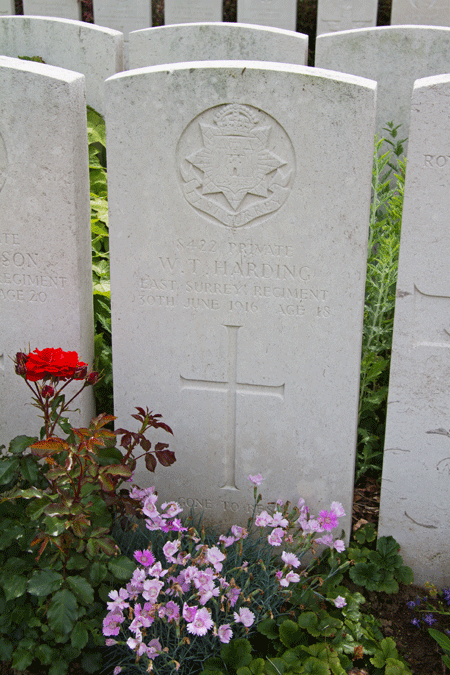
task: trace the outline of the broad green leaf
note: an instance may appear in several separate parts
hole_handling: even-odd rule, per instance
[[[92,587],[87,580],[80,576],[71,576],[66,578],[67,582],[78,599],[85,604],[92,604],[94,600],[94,592]]]
[[[23,478],[30,483],[35,484],[39,481],[41,475],[42,469],[39,465],[35,457],[32,454],[21,457],[20,468]]]
[[[28,649],[21,647],[19,647],[13,652],[12,665],[13,668],[19,671],[24,671],[29,666],[30,666],[34,658],[34,653]]]
[[[108,563],[108,567],[109,571],[113,574],[115,578],[126,581],[130,579],[133,573],[136,568],[136,564],[130,559],[125,556],[119,556],[113,559]]]
[[[263,621],[259,622],[257,626],[257,630],[262,634],[271,639],[277,639],[279,634],[278,632],[278,628],[275,620],[271,619],[264,619]]]
[[[40,597],[44,597],[49,595],[56,591],[61,587],[63,580],[63,576],[60,574],[51,570],[46,569],[34,573],[28,582],[28,592],[32,595]]]
[[[77,618],[77,603],[75,595],[67,589],[63,589],[55,594],[52,599],[48,608],[47,614],[49,621],[50,628],[58,633],[67,634],[71,631]]]
[[[46,533],[53,537],[57,537],[65,531],[65,521],[56,517],[45,517],[43,523],[44,521],[45,529]]]
[[[305,661],[304,666],[304,673],[308,673],[308,675],[330,675],[330,670],[327,664],[314,657],[310,657]]]
[[[102,665],[102,655],[98,652],[93,653],[84,653],[82,657],[81,663],[82,667],[86,672],[90,674],[94,673],[100,669]]]
[[[46,496],[42,496],[42,498],[36,498],[27,505],[26,512],[27,516],[33,521],[38,519],[43,513],[47,506],[53,503],[50,498]]]
[[[66,675],[68,671],[69,663],[64,659],[58,658],[53,660],[49,670],[49,675]]]
[[[279,627],[279,633],[281,641],[286,647],[290,647],[297,644],[302,633],[297,623],[293,621],[289,620],[285,620]]]
[[[89,566],[89,562],[85,556],[81,555],[73,554],[69,559],[66,566],[68,570],[82,570]]]
[[[44,644],[41,644],[37,646],[35,653],[36,656],[43,665],[50,665],[55,658],[57,653],[55,650],[48,645]]]
[[[412,584],[414,579],[413,572],[411,568],[407,566],[403,565],[395,572],[395,576],[398,582],[407,585]]]
[[[88,632],[85,627],[81,622],[75,624],[70,637],[72,646],[82,650],[86,645],[88,641]]]
[[[95,586],[99,585],[105,578],[107,576],[108,572],[106,565],[97,561],[93,563],[90,567],[89,574],[91,582]]]
[[[9,446],[9,451],[13,454],[20,454],[24,452],[31,444],[38,440],[37,437],[29,437],[24,435],[16,437],[12,440]]]
[[[12,643],[8,639],[4,637],[0,637],[0,661],[4,662],[6,661],[10,661],[12,655],[13,647]]]
[[[269,675],[282,675],[287,671],[289,667],[281,658],[274,657],[272,658],[267,658],[267,662],[265,668],[265,672]]]
[[[5,594],[6,601],[8,601],[22,596],[26,591],[28,578],[27,577],[15,574],[4,573],[2,577],[0,582]]]
[[[319,622],[318,618],[316,614],[312,612],[302,612],[297,620],[298,625],[302,628],[306,629],[311,635],[315,636],[319,636],[318,626]]]
[[[0,484],[4,485],[10,482],[14,477],[20,465],[18,457],[6,457],[0,459]]]
[[[251,655],[251,644],[246,640],[241,638],[241,639],[232,640],[231,642],[223,646],[220,652],[222,658],[229,670],[231,669],[236,670],[241,667],[248,666],[252,660]]]
[[[394,658],[389,658],[386,660],[385,675],[411,675],[411,672],[408,666],[399,660]]]

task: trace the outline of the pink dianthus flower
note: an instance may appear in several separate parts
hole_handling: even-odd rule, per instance
[[[234,618],[237,623],[241,623],[247,628],[251,626],[254,622],[255,616],[253,612],[247,608],[241,608],[238,613],[234,611]]]
[[[210,613],[208,609],[203,607],[197,611],[193,620],[187,624],[187,629],[189,633],[202,636],[206,634],[209,629],[213,626],[213,622],[211,618]]]

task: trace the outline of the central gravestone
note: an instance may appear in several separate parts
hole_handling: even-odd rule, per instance
[[[317,27],[317,34],[369,27],[376,25],[377,19],[377,14],[378,0],[319,0],[318,4]]]
[[[441,25],[446,26],[450,25],[450,3],[446,0],[393,0],[392,4],[391,19],[391,24]]]
[[[106,82],[115,401],[118,426],[122,426],[131,407],[148,406],[173,427],[177,464],[153,477],[136,472],[136,481],[154,481],[163,500],[177,498],[182,504],[204,510],[205,522],[245,524],[251,508],[251,491],[246,476],[262,472],[264,501],[305,497],[315,509],[337,499],[345,504],[348,517],[344,527],[349,532],[355,446],[375,102],[374,82],[300,66],[244,61],[220,61],[152,67],[111,78]],[[295,104],[286,108],[286,96]]]

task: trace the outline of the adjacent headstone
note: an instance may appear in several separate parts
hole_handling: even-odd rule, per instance
[[[236,24],[237,23],[210,23],[206,24],[185,24],[159,27],[130,33],[129,48],[129,69],[162,64],[204,60],[255,60],[302,64],[307,64],[308,44],[308,36],[280,29]]]
[[[14,0],[0,0],[0,16],[9,15],[14,15],[15,11]]]
[[[442,75],[416,81],[412,102],[409,150],[404,201],[388,406],[379,530],[379,535],[393,535],[401,546],[401,554],[405,562],[413,568],[415,583],[423,586],[428,580],[441,587],[450,583],[450,527],[448,515],[450,462],[449,412],[450,408],[449,376],[450,332],[450,245],[448,227],[450,172],[450,75]]]
[[[141,484],[155,481],[162,500],[173,498],[204,511],[205,522],[245,524],[251,507],[252,489],[245,477],[261,472],[266,480],[262,487],[264,500],[306,498],[314,510],[336,500],[346,505],[346,530],[349,534],[353,482],[367,238],[373,146],[375,82],[294,65],[245,61],[217,61],[144,68],[112,77],[106,83],[115,403],[120,427],[133,406],[148,406],[174,428],[175,466],[151,475],[139,468],[135,478]]]
[[[377,26],[377,18],[378,0],[318,0],[317,28],[317,35],[325,33]]]
[[[448,0],[393,0],[392,4],[391,19],[391,24],[409,24],[450,26],[450,5]]]
[[[151,0],[94,0],[94,20],[96,24],[114,29],[123,33],[126,41],[128,39],[128,35],[131,31],[148,28],[152,25],[152,17]]]
[[[0,445],[21,434],[36,435],[43,424],[31,404],[31,393],[21,378],[15,374],[12,360],[17,352],[35,348],[60,347],[64,350],[77,351],[81,359],[92,364],[93,352],[92,285],[91,277],[89,182],[84,77],[80,74],[46,65],[0,56],[0,387],[3,393],[0,409]],[[74,423],[86,425],[92,413],[92,391],[89,387],[81,399],[81,415],[76,413],[72,417]]]
[[[222,21],[222,0],[165,0],[164,5],[164,22],[166,25],[171,24],[201,22]]]
[[[383,129],[389,121],[397,125],[402,125],[399,132],[401,138],[408,137],[409,130],[410,104],[414,81],[419,78],[450,72],[450,28],[438,28],[419,26],[395,26],[353,30],[318,36],[316,42],[316,50],[315,63],[317,67],[327,68],[377,80],[378,84],[377,101],[377,133],[387,135]]]
[[[71,19],[74,20],[82,20],[82,11],[81,0],[23,0],[23,11],[25,15],[30,15],[45,16]]]
[[[296,27],[297,7],[297,0],[237,0],[237,18],[238,22],[275,27],[295,31]]]
[[[13,57],[24,56],[39,56],[48,64],[76,71],[85,75],[87,103],[102,114],[104,109],[104,80],[110,76],[123,70],[123,36],[119,32],[83,22],[61,19],[53,19],[42,17],[15,16],[0,18],[0,53]]]

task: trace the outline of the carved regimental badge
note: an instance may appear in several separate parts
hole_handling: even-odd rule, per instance
[[[8,162],[7,161],[7,156],[6,147],[3,139],[0,133],[0,192],[6,180],[6,171]]]
[[[177,149],[183,193],[187,201],[197,210],[210,219],[232,228],[244,226],[254,221],[262,222],[283,205],[290,193],[295,171],[295,157],[291,141],[282,127],[271,116],[249,105],[228,104],[215,107],[203,112],[190,123],[180,138]]]

